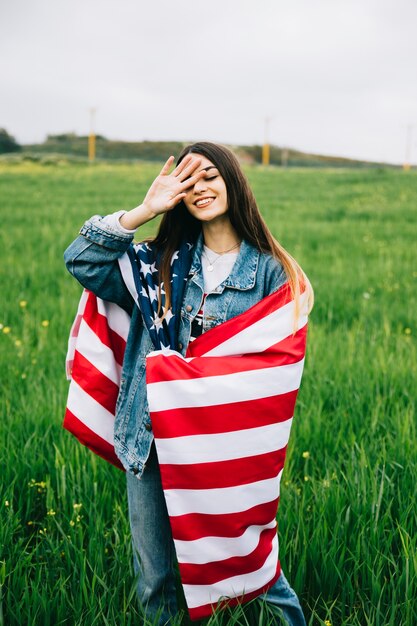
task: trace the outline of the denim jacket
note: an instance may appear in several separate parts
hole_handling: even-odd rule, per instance
[[[148,457],[153,438],[146,393],[146,355],[155,349],[140,313],[123,281],[117,260],[132,243],[133,235],[114,230],[97,215],[89,219],[81,228],[80,234],[66,250],[64,256],[67,268],[81,284],[102,299],[117,303],[131,315],[131,324],[126,346],[119,393],[117,401],[114,437],[115,451],[125,469],[140,477]],[[240,314],[280,287],[287,279],[281,264],[270,255],[260,252],[246,241],[242,241],[238,256],[230,274],[219,286],[206,296],[203,323],[204,332],[223,322]],[[179,330],[179,349],[184,356],[189,342],[192,321],[200,309],[203,300],[204,288],[201,260],[203,239],[201,234],[196,243],[192,262],[184,293]]]

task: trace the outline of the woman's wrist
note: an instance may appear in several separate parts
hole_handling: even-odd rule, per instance
[[[133,230],[139,227],[154,218],[155,214],[151,212],[145,204],[142,204],[127,212],[122,215],[119,220],[122,227],[129,230]]]

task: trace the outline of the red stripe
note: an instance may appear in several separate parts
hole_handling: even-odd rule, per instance
[[[239,356],[208,356],[194,359],[189,362],[185,360],[180,356],[172,355],[167,356],[161,353],[151,357],[147,361],[147,383],[164,382],[180,380],[186,380],[218,376],[288,365],[302,361],[305,351],[305,329],[303,335],[288,338],[287,345],[281,349],[281,341],[276,345],[279,350],[275,351],[271,348],[262,353],[252,354],[245,354],[243,359]]]
[[[209,514],[191,513],[183,515],[170,517],[170,521],[173,537],[175,539],[187,541],[192,541],[207,536],[236,537],[241,535],[249,525],[265,525],[271,522],[276,516],[279,499],[278,497],[272,501],[254,506],[249,509],[235,513],[223,514]]]
[[[276,477],[284,464],[286,452],[286,446],[280,450],[249,457],[217,462],[187,464],[160,464],[160,469],[163,488],[165,491],[169,489],[201,489],[224,488],[247,484]]]
[[[93,332],[97,335],[101,342],[112,350],[114,354],[116,362],[122,366],[126,343],[125,339],[109,327],[107,318],[98,312],[97,304],[97,300],[94,294],[90,293],[87,301],[83,318]]]
[[[294,408],[298,389],[284,394],[246,401],[209,406],[181,408],[162,411],[154,411],[150,414],[155,437],[160,439],[201,434],[212,434],[236,431],[268,425],[284,421],[293,417]]]
[[[271,353],[278,360],[277,365],[280,365],[282,360],[284,365],[284,359],[287,358],[289,363],[297,362],[305,357],[307,332],[308,325],[306,323],[302,328],[298,329],[295,333],[272,345],[263,352],[261,354],[265,355]]]
[[[179,569],[183,586],[184,584],[197,585],[210,585],[225,579],[254,572],[262,568],[272,549],[272,542],[276,535],[276,528],[262,530],[258,544],[254,550],[248,555],[231,557],[223,560],[210,562],[203,564],[179,563]]]
[[[293,299],[290,288],[287,282],[275,292],[266,297],[251,307],[243,314],[230,319],[204,333],[193,341],[188,347],[186,356],[189,357],[201,356],[242,331],[258,320],[272,313],[283,306],[288,303]]]
[[[222,600],[215,605],[213,604],[208,604],[193,608],[189,608],[189,613],[191,620],[198,620],[212,615],[215,609],[222,610],[226,608],[231,608],[254,599],[264,593],[275,584],[281,573],[281,568],[280,563],[278,560],[276,573],[271,581],[257,590],[238,597],[227,600]]]
[[[63,425],[63,427],[73,434],[80,442],[101,457],[123,471],[124,469],[120,461],[115,454],[114,447],[91,430],[81,421],[67,408],[65,414]]]
[[[72,373],[72,379],[79,384],[82,389],[102,406],[114,415],[115,411],[116,403],[120,387],[107,377],[79,352],[75,351],[73,368]]]

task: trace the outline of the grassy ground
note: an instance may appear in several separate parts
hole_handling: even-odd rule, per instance
[[[288,577],[298,593],[310,623],[343,626],[414,626],[417,622],[417,516],[415,504],[417,476],[415,406],[416,402],[417,268],[416,173],[387,170],[285,170],[254,168],[247,171],[260,206],[273,233],[302,264],[315,288],[316,304],[311,317],[307,360],[282,488],[279,522],[281,561]],[[144,623],[136,611],[124,478],[123,474],[83,448],[61,426],[67,391],[64,369],[67,336],[81,289],[64,268],[61,255],[87,217],[137,205],[159,167],[152,165],[47,166],[21,164],[0,166],[2,306],[0,316],[1,453],[0,514],[2,607],[0,625],[129,625]],[[267,625],[268,619],[234,611],[211,620],[209,625],[252,622]],[[154,224],[144,227],[144,236],[153,233]]]

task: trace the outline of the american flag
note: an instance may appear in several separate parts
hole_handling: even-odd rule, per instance
[[[280,574],[276,517],[283,469],[296,398],[302,375],[306,342],[307,316],[300,314],[294,333],[294,303],[287,283],[275,293],[267,297],[244,313],[203,334],[190,344],[185,358],[174,351],[157,351],[147,356],[147,393],[162,481],[186,600],[191,619],[207,617],[216,605],[225,603],[233,605],[256,597],[271,587]],[[305,310],[306,293],[301,295],[301,310]]]
[[[66,373],[70,383],[63,427],[73,434],[78,440],[104,459],[123,470],[123,468],[114,451],[114,428],[116,401],[119,391],[122,366],[131,317],[119,306],[96,297],[91,291],[83,290],[75,319],[70,332],[66,362]]]
[[[208,331],[190,344],[185,357],[170,349],[155,350],[147,358],[147,394],[164,492],[186,600],[191,619],[200,619],[211,614],[215,607],[245,602],[261,594],[274,584],[280,573],[276,519],[282,474],[297,394],[303,370],[307,328],[306,293],[301,294],[300,313],[294,329],[294,303],[289,286],[285,285],[246,312]],[[114,414],[130,317],[119,307],[101,300],[85,290],[71,334],[67,362],[72,376],[64,425],[83,443],[115,465],[121,467],[113,448]]]

